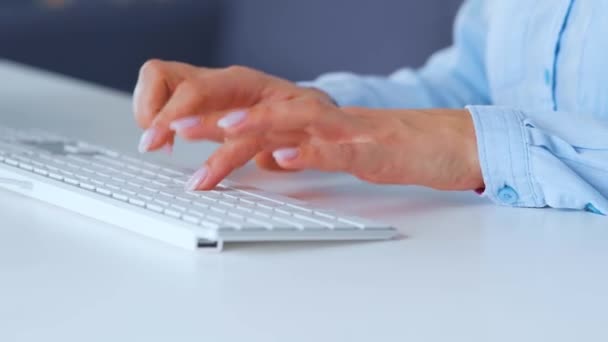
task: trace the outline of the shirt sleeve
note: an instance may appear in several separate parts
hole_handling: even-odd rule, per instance
[[[524,207],[548,207],[585,210],[599,214],[608,213],[608,123],[600,121],[585,113],[543,112],[530,111],[492,106],[468,106],[474,122],[478,143],[480,163],[486,187],[484,195],[499,204]]]
[[[406,68],[397,71],[388,77],[382,76],[366,76],[345,72],[339,72],[326,74],[311,82],[300,82],[301,85],[319,88],[329,94],[339,106],[357,106],[375,108],[427,108],[431,107],[462,108],[468,104],[489,104],[489,93],[485,70],[485,44],[486,25],[484,15],[485,0],[467,0],[458,13],[455,24],[453,46],[438,52],[431,57],[425,66],[418,70]]]
[[[431,107],[460,108],[467,106],[475,126],[481,167],[485,185],[484,195],[498,204],[521,207],[548,207],[585,210],[599,214],[608,214],[608,123],[593,119],[591,113],[576,113],[529,111],[489,105],[491,101],[485,69],[486,34],[487,30],[486,0],[466,0],[459,12],[455,25],[454,45],[435,54],[424,67],[418,70],[402,69],[387,77],[357,75],[350,73],[332,73],[324,75],[312,82],[304,82],[303,85],[316,87],[326,92],[341,106],[357,106],[379,108],[427,108]]]

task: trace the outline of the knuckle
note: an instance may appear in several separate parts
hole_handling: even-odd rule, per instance
[[[176,89],[176,92],[178,92],[182,93],[186,95],[192,95],[197,93],[199,88],[197,81],[190,79],[189,80],[185,80],[178,85]]]
[[[325,107],[326,103],[319,98],[317,97],[311,97],[307,99],[306,104],[307,106],[312,112],[317,113],[321,112]]]
[[[225,71],[229,73],[240,74],[250,73],[254,71],[250,68],[240,65],[232,65],[226,68],[225,67]]]
[[[327,104],[322,100],[315,97],[306,99],[305,106],[307,110],[308,115],[310,115],[311,124],[319,123],[319,120],[326,114],[327,110]]]
[[[272,114],[273,110],[273,106],[267,103],[260,103],[251,109],[251,114],[254,119],[255,120],[259,121]]]
[[[187,110],[191,109],[190,107],[198,105],[204,103],[208,100],[208,94],[204,91],[202,82],[198,80],[192,79],[188,79],[180,83],[175,90],[175,94],[179,94],[178,96],[182,101],[181,106],[182,104],[183,110]]]
[[[146,74],[148,73],[157,74],[161,73],[162,69],[162,66],[164,62],[158,59],[150,59],[144,63],[140,69],[140,74]]]

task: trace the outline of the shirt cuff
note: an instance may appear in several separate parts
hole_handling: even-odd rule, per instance
[[[471,115],[475,127],[480,164],[485,185],[484,196],[499,204],[511,206],[526,207],[535,207],[544,206],[539,199],[538,193],[538,187],[535,183],[530,171],[529,148],[525,138],[524,131],[523,113],[516,109],[493,106],[466,106]]]

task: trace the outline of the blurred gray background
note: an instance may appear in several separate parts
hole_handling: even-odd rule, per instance
[[[0,0],[0,58],[6,58],[41,67],[123,90],[132,90],[139,66],[150,57],[177,60],[206,66],[247,65],[294,80],[310,79],[321,73],[336,70],[347,70],[364,73],[386,73],[403,66],[418,67],[433,52],[450,44],[453,18],[462,0],[38,0]]]

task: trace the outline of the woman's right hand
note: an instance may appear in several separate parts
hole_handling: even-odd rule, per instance
[[[226,113],[238,110],[246,110],[253,106],[280,101],[314,97],[331,103],[329,96],[319,90],[301,87],[289,81],[268,75],[245,67],[235,66],[219,69],[202,68],[183,63],[152,60],[145,63],[141,69],[134,93],[133,108],[136,120],[145,131],[141,139],[139,148],[141,152],[153,151],[173,144],[174,133],[187,140],[209,140],[224,143],[224,130],[219,127],[217,123]],[[272,156],[272,151],[261,151],[256,157],[257,164],[265,169],[281,170]],[[253,136],[247,139],[257,139]]]

